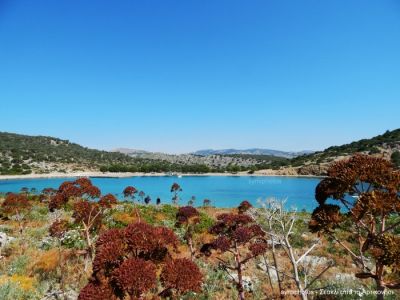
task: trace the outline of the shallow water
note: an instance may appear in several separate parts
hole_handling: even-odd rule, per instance
[[[184,176],[180,178],[169,176],[161,177],[157,176],[151,177],[145,177],[115,178],[91,178],[94,185],[98,186],[101,190],[103,194],[110,193],[115,194],[122,200],[122,191],[126,186],[131,185],[144,192],[151,197],[153,204],[159,196],[162,203],[171,203],[171,198],[170,187],[175,181],[184,189],[180,194],[180,204],[184,206],[192,196],[196,197],[195,205],[202,205],[204,199],[210,199],[213,206],[222,207],[236,207],[242,200],[247,200],[256,205],[259,198],[275,197],[282,199],[287,199],[287,207],[294,207],[299,210],[305,209],[310,211],[318,204],[314,199],[314,189],[321,179],[315,178],[283,177],[237,176]],[[35,188],[38,192],[47,187],[57,188],[64,181],[73,179],[69,178],[47,178],[45,179],[30,179],[0,180],[0,192],[18,192],[22,187]]]

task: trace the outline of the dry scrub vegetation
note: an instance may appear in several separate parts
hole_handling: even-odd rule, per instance
[[[398,299],[400,295],[396,290],[400,287],[399,198],[400,173],[386,160],[359,155],[345,161],[334,164],[316,189],[317,208],[311,213],[286,210],[283,200],[267,199],[254,206],[244,200],[238,208],[226,209],[204,206],[179,206],[181,186],[171,186],[171,195],[174,205],[147,204],[134,187],[127,187],[123,192],[125,199],[119,201],[111,194],[104,195],[87,177],[64,183],[57,189],[45,189],[39,194],[25,189],[18,194],[10,193],[4,195],[1,200],[0,243],[0,299],[179,299],[360,299],[384,298],[367,292],[380,291],[388,292],[384,299]],[[350,295],[338,294],[325,295],[331,291],[347,291],[358,291]]]

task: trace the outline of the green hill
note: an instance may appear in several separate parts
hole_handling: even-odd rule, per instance
[[[361,139],[361,140],[339,146],[332,146],[324,150],[310,154],[296,157],[287,162],[283,162],[280,166],[303,167],[313,165],[322,166],[326,167],[331,162],[338,159],[349,156],[355,153],[362,153],[372,155],[377,155],[382,156],[388,159],[391,159],[394,164],[400,167],[400,128],[392,131],[387,131],[383,134],[369,139]]]
[[[87,148],[71,142],[67,140],[44,136],[32,136],[16,134],[12,133],[0,132],[0,174],[22,174],[77,171],[97,171],[126,172],[130,171],[135,172],[139,171],[144,172],[187,171],[209,171],[204,166],[192,165],[188,166],[184,165],[173,164],[160,160],[133,158],[121,153],[96,150]]]
[[[0,132],[0,174],[21,174],[80,171],[140,172],[185,172],[192,173],[253,171],[268,169],[279,170],[280,175],[319,175],[323,174],[330,162],[350,155],[359,152],[375,155],[380,155],[392,160],[400,168],[400,128],[369,139],[364,139],[340,146],[333,146],[322,151],[289,159],[267,155],[251,155],[245,154],[217,155],[198,160],[185,156],[181,159],[169,160],[161,158],[153,158],[133,157],[122,153],[102,151],[84,147],[66,140],[44,136],[32,136]]]

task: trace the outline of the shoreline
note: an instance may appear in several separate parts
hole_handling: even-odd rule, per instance
[[[324,178],[324,176],[310,175],[279,174],[275,174],[268,172],[262,172],[251,174],[246,173],[248,172],[230,173],[173,173],[173,175],[166,173],[149,173],[137,172],[133,173],[129,172],[124,173],[102,172],[97,172],[94,171],[90,172],[79,172],[59,173],[37,174],[15,175],[0,175],[0,180],[12,180],[35,179],[69,178],[78,177],[105,178],[119,178],[142,177],[179,177],[209,176],[244,177],[242,176],[251,177],[282,177],[305,178]]]

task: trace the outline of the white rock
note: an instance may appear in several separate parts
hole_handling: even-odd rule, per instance
[[[13,237],[8,236],[6,233],[2,232],[0,232],[0,248],[4,247],[14,240],[16,239]]]
[[[323,265],[327,265],[329,261],[327,258],[323,257],[309,255],[303,258],[300,263],[303,265],[309,265],[313,267],[315,267]]]
[[[253,279],[249,276],[242,276],[242,280],[244,289],[248,291],[253,291],[253,282],[252,284]],[[231,274],[231,275],[237,283],[238,279],[238,275],[236,274]]]
[[[257,263],[257,268],[265,272],[266,273],[268,269],[268,272],[272,282],[277,282],[278,280],[278,276],[277,271],[272,268],[267,268],[266,264],[264,263],[259,263],[258,265]]]

